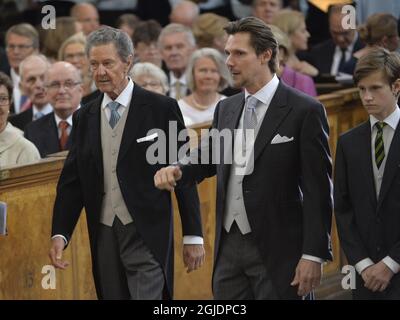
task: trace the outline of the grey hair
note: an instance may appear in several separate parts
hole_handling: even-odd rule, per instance
[[[196,47],[196,42],[195,38],[191,29],[181,24],[175,23],[171,23],[162,29],[158,39],[158,44],[159,48],[162,48],[162,41],[163,37],[171,34],[182,33],[186,34],[186,37],[188,42],[192,47]]]
[[[130,78],[131,76],[133,80],[136,80],[134,79],[143,75],[147,75],[151,77],[153,77],[160,81],[163,88],[164,92],[167,92],[169,89],[167,76],[163,70],[157,66],[151,63],[145,62],[143,63],[136,63],[131,70],[129,74]]]
[[[218,91],[220,91],[231,85],[232,81],[231,76],[227,67],[225,63],[223,55],[217,50],[213,48],[203,48],[195,51],[192,55],[189,61],[188,66],[186,70],[186,77],[188,88],[192,91],[196,90],[195,89],[194,68],[196,63],[198,59],[205,57],[209,58],[214,61],[217,67],[219,74],[221,78],[218,87]]]
[[[108,27],[103,27],[90,33],[88,37],[85,50],[88,57],[92,47],[103,45],[106,45],[112,43],[115,47],[120,58],[125,62],[127,62],[129,57],[134,55],[134,49],[132,41],[128,34],[121,30],[106,26]]]
[[[51,65],[51,64],[45,55],[41,54],[34,54],[30,55],[23,60],[21,62],[19,66],[19,74],[22,79],[24,74],[23,70],[28,63],[29,65],[30,60],[37,58],[38,58],[43,61],[46,65],[46,72]]]

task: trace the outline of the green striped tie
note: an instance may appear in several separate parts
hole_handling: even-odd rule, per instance
[[[378,170],[379,169],[385,157],[384,143],[383,140],[383,129],[387,124],[384,122],[378,122],[374,125],[376,125],[378,131],[375,140],[375,159]]]

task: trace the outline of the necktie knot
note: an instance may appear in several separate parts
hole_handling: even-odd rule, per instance
[[[246,108],[250,110],[255,109],[258,101],[254,96],[249,95],[247,98]]]
[[[68,122],[63,120],[61,121],[60,121],[58,125],[61,130],[64,130],[68,128],[69,126]]]
[[[377,127],[378,131],[382,131],[383,129],[387,124],[387,123],[380,121],[376,123],[375,126]]]
[[[117,111],[120,105],[119,103],[115,101],[112,101],[108,103],[107,106],[111,111],[111,112],[115,111],[113,112]]]
[[[37,120],[44,116],[45,115],[41,112],[40,111],[36,112],[34,116],[34,120]]]

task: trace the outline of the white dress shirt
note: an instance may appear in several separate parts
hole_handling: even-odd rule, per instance
[[[22,93],[21,92],[19,86],[20,80],[20,76],[15,72],[13,68],[11,68],[10,73],[11,78],[13,85],[13,93],[14,109],[14,113],[16,114],[20,113],[20,101]]]
[[[43,108],[39,110],[35,105],[32,105],[33,117],[33,118],[31,119],[36,120],[36,116],[38,112],[42,113],[42,116],[46,115],[52,112],[53,112],[53,108],[48,102]]]

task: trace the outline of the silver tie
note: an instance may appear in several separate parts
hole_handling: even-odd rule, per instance
[[[244,117],[243,124],[243,128],[244,134],[247,129],[251,130],[255,130],[257,126],[257,116],[255,110],[258,100],[258,99],[251,95],[249,95],[246,100]]]
[[[109,123],[112,129],[114,129],[115,126],[118,122],[120,118],[120,116],[118,112],[117,111],[120,105],[119,103],[115,101],[112,101],[107,104],[107,107],[110,109],[111,113],[109,121]]]

